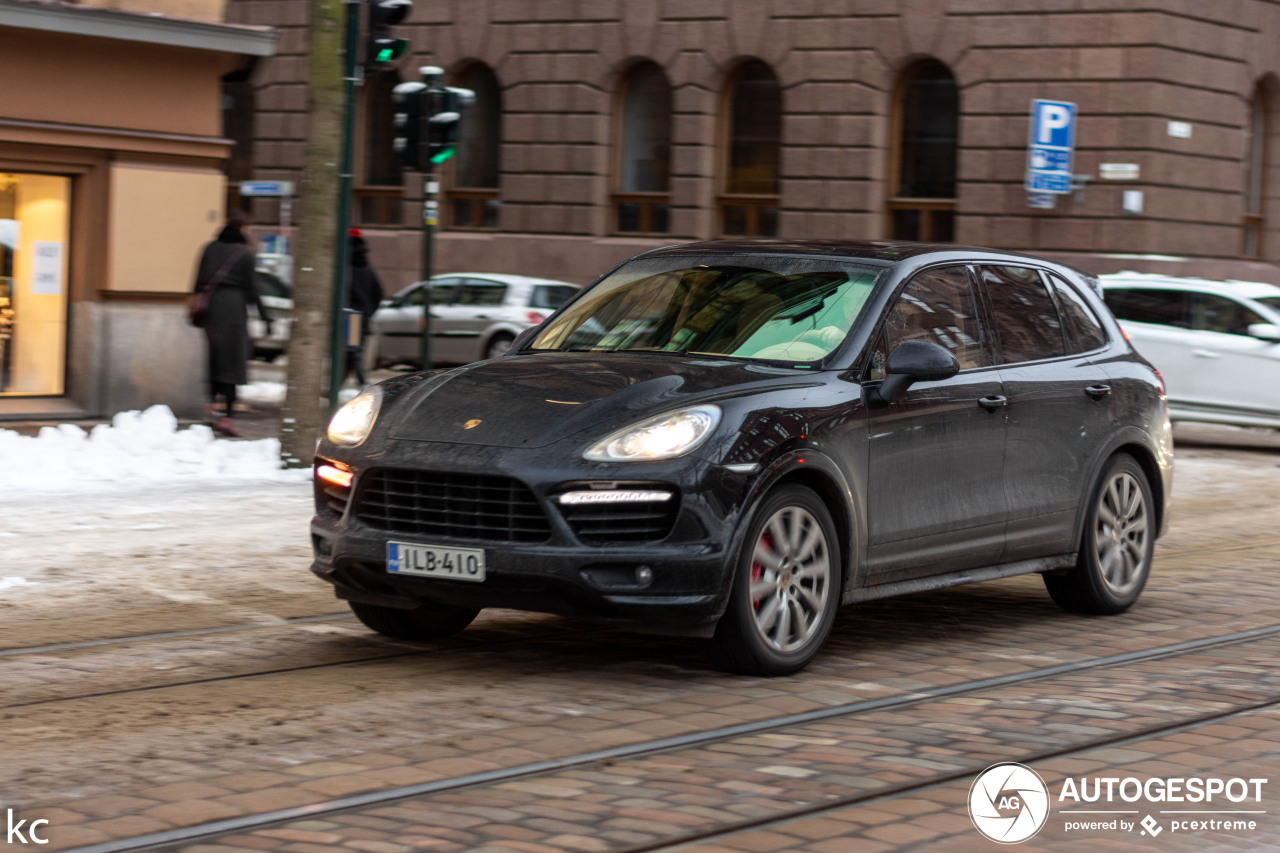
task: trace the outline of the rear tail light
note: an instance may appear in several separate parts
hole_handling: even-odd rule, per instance
[[[1162,400],[1167,398],[1167,394],[1166,385],[1162,375],[1159,370],[1153,370],[1157,380],[1157,391],[1159,396]]]
[[[536,325],[541,323],[546,319],[546,315],[535,311],[530,311],[526,313],[526,321],[531,324]]]

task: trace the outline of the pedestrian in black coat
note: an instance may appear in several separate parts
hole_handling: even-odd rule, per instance
[[[377,274],[369,265],[367,244],[358,229],[350,229],[350,275],[348,299],[349,307],[359,312],[361,317],[361,346],[348,348],[346,376],[354,370],[357,381],[362,388],[368,384],[364,366],[363,344],[370,333],[370,320],[384,299],[384,292]]]
[[[230,436],[239,436],[233,419],[237,385],[248,384],[248,360],[251,348],[247,313],[249,306],[254,306],[270,332],[271,322],[261,301],[256,283],[254,252],[241,230],[246,220],[242,211],[232,210],[216,239],[204,247],[198,266],[194,291],[209,290],[205,330],[208,349],[209,414],[217,431]],[[225,404],[224,414],[218,418],[218,400],[220,396]]]

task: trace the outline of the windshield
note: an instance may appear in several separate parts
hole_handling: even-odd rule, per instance
[[[530,345],[532,350],[565,350],[591,352],[667,352],[814,363],[831,353],[842,343],[869,296],[879,269],[823,259],[750,255],[644,258],[626,264],[593,288],[543,329]]]

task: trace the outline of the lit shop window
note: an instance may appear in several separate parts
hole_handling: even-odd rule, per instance
[[[0,396],[63,394],[66,350],[68,219],[71,179],[57,176],[0,172]]]

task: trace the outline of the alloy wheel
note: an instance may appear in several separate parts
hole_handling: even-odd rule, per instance
[[[769,647],[780,652],[792,652],[806,646],[819,631],[831,591],[831,551],[822,527],[817,518],[803,507],[791,505],[780,508],[763,527],[753,549],[749,592],[756,630]]]
[[[1117,596],[1124,596],[1143,583],[1148,567],[1147,559],[1150,524],[1148,511],[1142,488],[1131,473],[1121,470],[1116,473],[1099,494],[1096,515],[1094,546],[1101,578],[1108,588]]]

